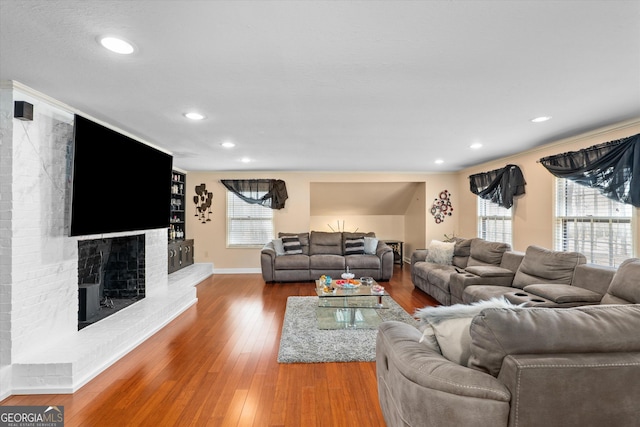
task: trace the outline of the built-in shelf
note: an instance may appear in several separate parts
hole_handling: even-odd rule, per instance
[[[185,208],[186,174],[174,170],[172,173],[171,192],[171,205],[169,222],[170,224],[168,237],[170,242],[176,240],[181,240],[186,238]]]
[[[171,193],[171,206],[169,223],[168,266],[168,272],[173,273],[181,269],[194,263],[194,241],[191,239],[186,239],[185,200],[186,182],[186,174],[178,171],[174,170],[172,174]]]

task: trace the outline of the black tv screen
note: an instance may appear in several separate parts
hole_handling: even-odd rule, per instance
[[[73,158],[71,208],[69,236],[76,236],[161,228],[169,228],[171,190],[172,156],[164,152],[75,114]]]

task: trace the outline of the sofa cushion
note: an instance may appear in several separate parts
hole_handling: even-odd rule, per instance
[[[483,301],[469,305],[465,304],[457,304],[450,306],[427,307],[417,310],[415,315],[422,323],[431,327],[424,327],[423,336],[420,341],[432,342],[430,335],[434,335],[438,346],[445,357],[451,361],[466,366],[469,358],[471,339],[469,330],[472,319],[483,310],[487,308],[497,308],[514,307],[506,299],[493,299],[489,301]]]
[[[349,267],[351,270],[362,269],[380,269],[380,259],[375,255],[345,255],[345,265]]]
[[[279,231],[278,236],[280,238],[288,236],[296,236],[299,238],[302,249],[302,253],[306,255],[309,255],[309,243],[310,245],[309,233],[292,233],[280,232]]]
[[[470,253],[471,241],[474,239],[468,239],[456,238],[455,241],[454,251],[452,263],[455,266],[463,269],[467,267],[468,260]]]
[[[640,303],[640,259],[636,258],[632,258],[624,261],[618,268],[605,295],[602,300],[602,304],[607,304],[630,303],[636,304]]]
[[[298,236],[286,236],[282,237],[282,241],[285,255],[289,255],[302,254],[302,249],[300,241]]]
[[[602,295],[592,291],[578,287],[560,284],[533,284],[525,287],[524,291],[531,294],[545,298],[558,304],[577,303],[598,303],[602,299]]]
[[[577,252],[570,252],[554,251],[532,245],[527,248],[523,259],[514,277],[513,286],[521,289],[530,284],[550,283],[565,284],[571,284],[574,277],[575,268],[579,265],[587,262],[585,256]]]
[[[444,242],[436,240],[432,240],[429,245],[427,255],[425,261],[428,262],[444,265],[451,265],[453,257],[455,244],[454,242]]]
[[[363,240],[364,242],[364,237],[376,237],[374,232],[370,232],[341,232],[342,244],[342,254],[347,254],[347,240]]]
[[[364,237],[360,238],[345,239],[344,255],[361,255],[365,254],[365,244]]]
[[[277,256],[285,255],[285,252],[283,244],[282,238],[277,238],[272,240],[273,246]]]
[[[450,266],[435,265],[435,267],[429,270],[427,276],[427,280],[434,286],[448,293],[450,292],[450,276],[456,272],[454,268]]]
[[[591,305],[579,307],[558,309],[548,308],[487,309],[473,319],[470,329],[471,339],[471,355],[468,366],[498,377],[503,360],[507,355],[526,354],[551,354],[633,352],[640,351],[640,305]]]
[[[464,303],[471,303],[483,300],[488,300],[492,298],[504,297],[508,292],[513,292],[514,288],[508,286],[484,285],[473,285],[465,287],[462,299]]]
[[[514,273],[507,269],[500,267],[492,265],[484,265],[480,266],[468,266],[465,271],[481,277],[513,277]]]
[[[573,286],[584,288],[602,295],[606,293],[617,269],[614,267],[586,263],[577,266],[574,273],[574,278],[571,284]]]
[[[342,240],[342,233],[336,232],[324,232],[312,231],[310,238],[310,255],[326,254],[339,255],[343,255]]]
[[[494,265],[499,266],[501,262],[503,253],[511,249],[509,244],[498,242],[491,242],[478,238],[472,239],[470,247],[470,256],[468,260],[467,266],[486,265]]]
[[[309,256],[302,254],[296,254],[298,255],[277,256],[274,261],[274,266],[276,270],[308,270],[310,265],[310,260]]]
[[[346,267],[345,261],[345,257],[341,255],[323,254],[317,254],[309,257],[310,268],[314,270],[328,271],[329,270],[339,270],[344,271]]]
[[[375,255],[377,251],[378,243],[378,239],[374,237],[370,237],[366,236],[364,238],[365,254],[368,254]]]

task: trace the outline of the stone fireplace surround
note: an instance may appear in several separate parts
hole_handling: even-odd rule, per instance
[[[78,111],[16,82],[2,82],[0,89],[0,157],[2,161],[0,172],[3,184],[0,188],[0,329],[0,400],[12,394],[42,394],[72,393],[164,326],[197,301],[195,285],[213,273],[213,264],[195,264],[169,276],[167,272],[167,229],[161,229],[93,236],[68,237],[71,150],[74,113]],[[110,317],[78,331],[78,244],[80,240],[141,234],[145,236],[145,298]],[[26,101],[34,105],[33,121],[23,121],[13,118],[13,100]]]
[[[143,233],[135,235],[102,239],[82,240],[78,242],[78,268],[79,298],[78,329],[82,328],[101,320],[130,305],[137,302],[145,297],[145,237]],[[107,306],[108,302],[114,306]]]

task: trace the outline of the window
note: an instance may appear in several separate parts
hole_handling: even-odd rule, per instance
[[[576,251],[584,254],[589,262],[603,265],[616,266],[626,259],[632,256],[633,239],[631,221],[632,207],[607,198],[596,189],[577,184],[567,179],[556,178],[556,227],[555,246],[557,250],[570,251]]]
[[[478,237],[491,241],[507,243],[512,245],[512,208],[507,209],[487,200],[478,197]]]
[[[227,247],[260,247],[273,239],[274,232],[273,221],[273,210],[256,204],[251,204],[244,201],[231,192],[227,190]]]

